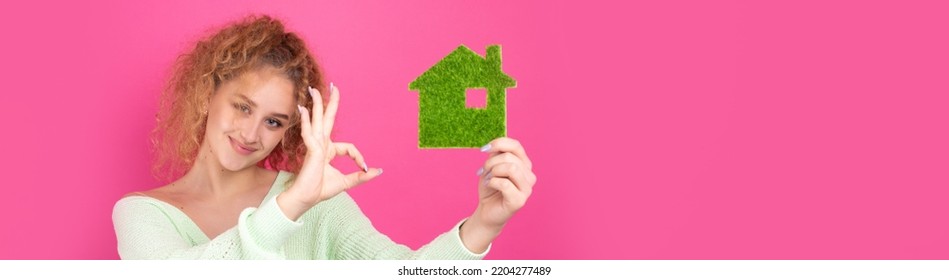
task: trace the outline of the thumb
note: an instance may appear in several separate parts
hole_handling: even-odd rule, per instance
[[[352,185],[346,187],[350,188],[355,187],[371,180],[381,175],[384,171],[380,168],[369,168],[368,172],[354,172],[346,175],[347,182],[351,182]]]

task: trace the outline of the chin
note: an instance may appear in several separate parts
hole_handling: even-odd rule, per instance
[[[265,152],[263,151],[257,151],[257,153],[250,155],[245,156],[237,154],[232,154],[225,156],[228,158],[220,158],[220,162],[221,166],[227,170],[232,171],[237,171],[244,170],[250,168],[256,168],[261,162],[265,160],[270,153],[270,151]]]
[[[252,164],[242,164],[232,163],[230,164],[222,162],[222,167],[226,170],[234,172],[243,170],[251,167],[256,166],[256,163]]]
[[[243,155],[237,154],[231,151],[227,151],[226,154],[218,155],[218,160],[222,168],[223,168],[229,171],[238,171],[243,170],[257,166],[258,163],[266,157],[257,155],[260,152],[249,155]]]

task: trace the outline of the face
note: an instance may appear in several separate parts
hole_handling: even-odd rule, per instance
[[[227,170],[236,171],[254,166],[269,155],[272,150],[280,144],[290,124],[291,116],[295,111],[296,104],[293,94],[293,83],[285,76],[272,68],[264,68],[251,71],[220,85],[211,98],[208,110],[208,117],[204,148],[209,149],[212,158],[217,160]]]

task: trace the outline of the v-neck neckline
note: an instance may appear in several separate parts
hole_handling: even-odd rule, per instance
[[[189,226],[194,228],[202,240],[197,240],[191,239],[192,243],[198,244],[202,244],[210,241],[212,239],[197,224],[194,220],[179,208],[163,200],[147,196],[145,197],[158,201],[163,204],[168,208],[174,209],[173,211],[177,212],[183,218],[188,221]],[[268,199],[274,195],[277,188],[278,183],[283,182],[282,177],[285,176],[285,171],[280,170],[274,180],[268,192],[257,206],[258,208],[264,204]],[[230,229],[220,232],[222,234],[230,230]]]

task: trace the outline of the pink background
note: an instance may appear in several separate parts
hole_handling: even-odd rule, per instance
[[[278,16],[305,38],[343,95],[336,139],[357,143],[370,165],[385,168],[383,177],[350,192],[380,231],[415,249],[467,216],[476,207],[476,171],[486,157],[475,150],[417,150],[417,93],[406,90],[409,82],[461,43],[483,54],[486,44],[503,44],[503,70],[518,81],[518,87],[508,91],[508,132],[525,144],[539,178],[533,197],[495,242],[489,259],[949,259],[949,19],[946,1],[893,1],[646,1],[629,4],[601,4],[590,1],[364,1],[259,3],[247,1],[133,3],[129,1],[70,3],[59,1],[19,1],[0,8],[3,138],[3,191],[0,197],[0,259],[117,259],[110,214],[113,203],[127,192],[160,186],[150,175],[149,131],[153,128],[157,97],[174,58],[207,30],[254,12]],[[338,161],[342,169],[355,170],[350,162]]]

